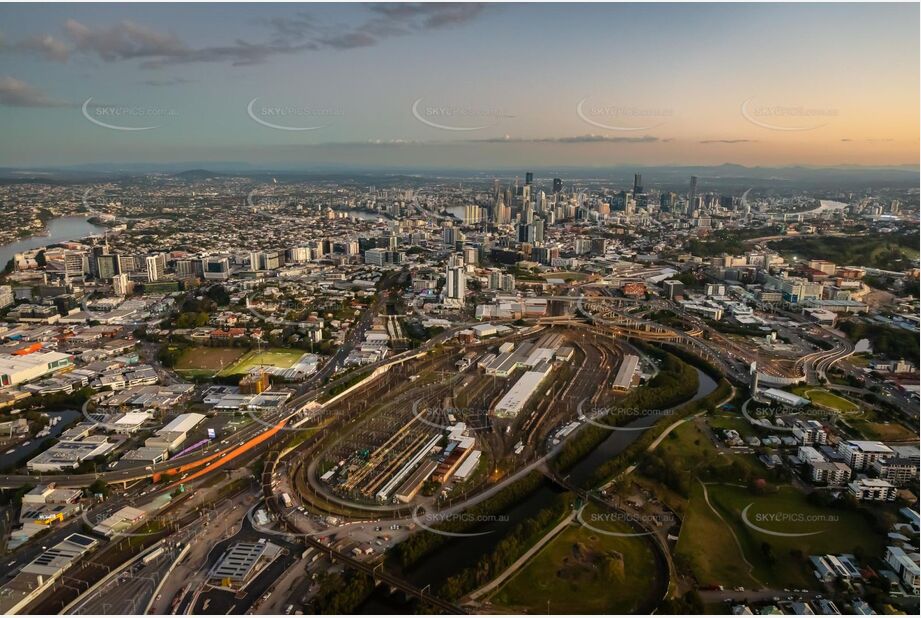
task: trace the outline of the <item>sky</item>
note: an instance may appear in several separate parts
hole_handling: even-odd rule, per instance
[[[919,6],[915,4],[300,4],[6,4],[0,5],[0,167],[59,166],[111,162],[129,163],[236,161],[257,165],[308,169],[312,166],[502,168],[521,166],[708,165],[731,163],[751,166],[918,165],[919,146]]]

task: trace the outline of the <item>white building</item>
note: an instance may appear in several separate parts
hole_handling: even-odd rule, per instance
[[[854,470],[863,470],[867,468],[872,464],[882,457],[889,457],[893,455],[893,450],[881,442],[875,441],[853,440],[849,441],[841,441],[838,446],[838,451],[842,456],[847,464]]]
[[[894,501],[897,494],[897,488],[887,481],[878,479],[860,478],[848,484],[848,491],[860,501],[887,502]]]

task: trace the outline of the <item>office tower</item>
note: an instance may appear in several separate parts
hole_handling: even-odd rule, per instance
[[[696,206],[697,198],[697,184],[698,180],[697,176],[690,176],[690,184],[689,188],[688,197],[689,210]]]
[[[553,194],[558,194],[562,192],[563,182],[561,178],[553,178],[552,190]]]
[[[667,192],[660,195],[660,208],[664,211],[673,211],[677,204],[677,195],[673,192]]]
[[[678,280],[668,280],[663,282],[663,286],[666,298],[672,300],[679,296],[683,295],[684,284]]]
[[[453,247],[457,243],[458,239],[458,229],[447,223],[443,229],[443,244],[449,247]]]
[[[108,280],[120,273],[118,269],[119,263],[118,256],[109,254],[95,256],[96,264],[96,275],[99,279]]]
[[[147,256],[146,259],[146,264],[148,281],[153,282],[160,280],[165,273],[165,261],[162,254]]]
[[[138,269],[137,261],[135,257],[130,255],[119,255],[118,260],[119,266],[118,273],[135,273]]]
[[[463,254],[459,253],[454,253],[449,256],[447,266],[449,269],[457,267],[464,267],[464,258]]]
[[[465,264],[476,265],[478,262],[478,249],[475,247],[468,247],[463,248],[463,259]]]
[[[534,230],[534,234],[535,242],[544,242],[544,219],[537,218],[531,225],[533,226]]]
[[[532,184],[533,182],[533,173],[531,172],[526,172],[525,179],[525,185],[528,186]]]
[[[518,224],[518,231],[517,238],[518,242],[527,243],[531,243],[535,242],[534,233],[534,226],[524,223]]]
[[[381,267],[385,265],[387,261],[387,251],[381,247],[367,250],[364,256],[366,265],[367,264],[375,265]]]
[[[258,271],[266,269],[264,265],[265,263],[264,254],[260,252],[254,251],[250,253],[249,261],[250,265],[250,271]]]
[[[210,257],[203,259],[202,263],[203,277],[209,280],[227,280],[230,276],[230,267],[229,258],[225,257]]]
[[[635,174],[633,191],[634,195],[638,194],[643,193],[642,178],[641,174]]]

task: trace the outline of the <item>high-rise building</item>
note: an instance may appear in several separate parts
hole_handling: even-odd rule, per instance
[[[463,303],[466,292],[466,274],[464,266],[450,266],[447,268],[446,277],[445,298]]]
[[[95,256],[96,264],[96,275],[99,279],[108,280],[119,274],[119,261],[118,256],[110,254],[104,254]]]
[[[146,257],[146,264],[148,281],[155,282],[161,279],[165,273],[165,261],[162,254],[157,254]]]
[[[553,181],[552,190],[553,194],[558,194],[562,192],[563,182],[561,178],[554,178]]]
[[[470,225],[480,223],[480,206],[473,204],[467,204],[464,208],[464,224]]]
[[[230,276],[230,268],[229,257],[209,257],[202,260],[203,278],[211,280],[227,280]]]
[[[691,176],[688,194],[688,198],[689,210],[690,210],[696,207],[697,199],[697,190],[698,176]]]
[[[533,182],[533,173],[531,172],[526,172],[525,179],[525,185],[528,186],[532,184]]]
[[[634,195],[643,193],[642,178],[641,174],[635,174],[633,191]]]
[[[127,296],[130,292],[131,283],[127,273],[116,274],[112,279],[112,282],[115,295],[120,296]]]
[[[684,286],[682,282],[678,280],[667,280],[662,283],[666,298],[673,300],[677,296],[683,295]]]

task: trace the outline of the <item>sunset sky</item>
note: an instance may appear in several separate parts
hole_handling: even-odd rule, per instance
[[[279,4],[167,5],[1,5],[0,16],[0,166],[67,165],[100,162],[236,161],[292,167],[318,165],[479,168],[530,165],[600,166],[621,164],[866,165],[917,164],[919,143],[919,8],[916,4],[826,4],[677,4],[305,5]]]

